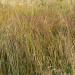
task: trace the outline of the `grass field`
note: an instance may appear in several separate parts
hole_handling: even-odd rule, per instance
[[[35,4],[31,6],[25,5],[18,5],[18,4],[14,7],[7,5],[0,4],[0,75],[75,75],[75,11],[74,0],[73,1],[73,2],[70,0],[56,0],[53,2],[43,2],[43,0],[41,0],[41,3],[39,4]]]

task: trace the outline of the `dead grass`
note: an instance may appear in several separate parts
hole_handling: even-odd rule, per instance
[[[75,25],[74,18],[75,20],[74,10],[69,8],[67,4],[65,5],[57,2],[55,6],[54,4],[47,6],[49,7],[44,6],[40,6],[42,7],[29,10],[31,9],[24,10],[24,7],[20,7],[12,8],[8,6],[1,7],[0,10],[0,75],[75,75],[75,38]]]

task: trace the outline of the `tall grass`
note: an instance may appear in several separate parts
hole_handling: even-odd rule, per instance
[[[58,0],[58,1],[52,4],[46,5],[41,5],[34,8],[26,7],[24,6],[26,5],[20,6],[17,5],[15,8],[13,8],[7,5],[6,6],[0,5],[0,75],[75,75],[75,37],[75,16],[74,11],[75,13],[74,7],[70,6],[66,3],[63,1]],[[70,8],[71,7],[73,8]]]

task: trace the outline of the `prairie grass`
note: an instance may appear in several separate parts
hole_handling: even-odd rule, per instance
[[[62,0],[63,1],[58,0],[58,1],[52,4],[52,3],[48,5],[48,3],[46,6],[41,4],[40,6],[32,7],[28,7],[24,5],[22,6],[18,6],[18,5],[14,8],[10,7],[12,6],[5,5],[5,6],[0,4],[0,75],[75,75],[75,14],[75,10],[73,5],[69,5]]]

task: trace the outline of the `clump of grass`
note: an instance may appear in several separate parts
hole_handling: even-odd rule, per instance
[[[74,17],[73,10],[71,11],[67,5],[68,9],[64,11],[64,6],[62,6],[62,10],[60,5],[56,5],[62,2],[57,2],[55,6],[50,4],[46,10],[46,6],[42,6],[42,8],[35,9],[31,10],[24,10],[25,7],[21,8],[20,7],[12,8],[8,6],[4,7],[1,6],[0,11],[1,11],[0,14],[2,17],[0,17],[0,75],[74,75],[75,67],[74,69],[75,63],[74,59],[75,57],[75,34]]]

